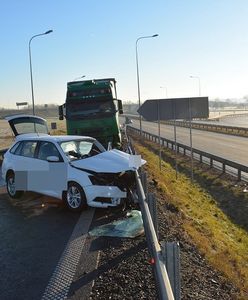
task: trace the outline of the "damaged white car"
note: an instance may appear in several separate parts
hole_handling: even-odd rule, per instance
[[[135,187],[135,172],[145,161],[116,149],[107,151],[96,139],[90,137],[78,136],[49,136],[46,120],[36,116],[18,115],[19,116],[6,117],[16,137],[15,142],[5,154],[2,166],[2,176],[5,180],[7,185],[7,190],[10,197],[15,198],[21,197],[24,191],[33,191],[42,194],[58,198],[64,201],[69,209],[76,211],[83,209],[87,206],[100,207],[116,206],[127,199],[132,194]]]

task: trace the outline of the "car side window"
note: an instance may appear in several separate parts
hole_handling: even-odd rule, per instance
[[[46,160],[48,156],[55,156],[59,157],[60,161],[62,159],[60,154],[56,147],[53,143],[47,142],[41,142],[40,145],[37,158],[39,159]]]
[[[21,148],[20,146],[20,151],[18,152],[21,152],[17,155],[21,155],[27,157],[33,158],[35,153],[36,145],[37,147],[37,142],[31,141],[25,141],[21,144],[23,144]],[[19,148],[19,146],[16,150],[15,154],[18,154],[16,153]]]

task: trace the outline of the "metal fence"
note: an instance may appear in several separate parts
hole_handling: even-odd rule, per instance
[[[197,149],[193,149],[193,155],[194,159],[198,159],[201,163],[205,163],[212,167],[220,170],[224,173],[230,174],[236,177],[238,181],[243,180],[248,182],[248,167],[240,164],[212,154]],[[177,152],[186,155],[190,155],[191,150],[189,146],[176,142]],[[159,143],[159,137],[156,135],[142,130],[142,136],[147,139],[154,142]],[[160,142],[161,140],[161,145],[168,148],[175,149],[175,142],[171,140],[161,137]],[[140,134],[140,130],[134,127],[128,126],[128,130],[137,134]]]

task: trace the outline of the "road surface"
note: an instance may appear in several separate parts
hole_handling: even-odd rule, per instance
[[[217,156],[222,157],[235,162],[243,165],[248,166],[248,138],[222,134],[205,131],[197,130],[192,129],[193,143],[193,148],[213,154]],[[177,142],[186,145],[190,146],[189,128],[176,127],[177,133]],[[161,137],[168,138],[166,139],[174,140],[174,128],[173,126],[161,124]],[[158,135],[158,124],[153,122],[142,121],[142,130]],[[139,120],[132,119],[133,123],[130,125],[136,128],[139,128]]]

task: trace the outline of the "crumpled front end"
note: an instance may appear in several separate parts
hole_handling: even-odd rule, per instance
[[[93,186],[88,186],[84,188],[85,193],[88,201],[88,205],[95,207],[102,207],[117,206],[121,204],[121,201],[126,201],[129,195],[129,191],[133,188],[135,181],[135,176],[133,171],[126,171],[128,172],[114,173],[95,173],[94,175],[90,175],[89,178]]]

